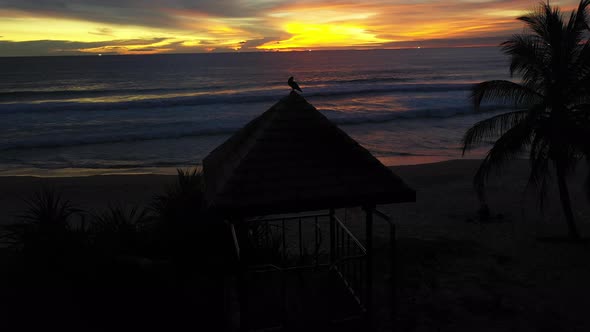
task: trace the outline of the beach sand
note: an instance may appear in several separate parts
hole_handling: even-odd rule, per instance
[[[395,218],[398,228],[400,295],[398,301],[400,314],[398,326],[406,324],[408,330],[436,331],[439,326],[441,331],[590,331],[590,322],[585,314],[590,305],[590,245],[566,243],[559,240],[567,231],[559,201],[556,184],[552,185],[544,207],[544,213],[540,213],[534,192],[524,193],[529,169],[527,161],[517,161],[506,167],[500,175],[491,177],[487,192],[493,219],[488,223],[478,222],[477,211],[479,205],[470,183],[479,161],[456,160],[434,164],[397,167],[393,170],[417,190],[417,203],[384,207],[383,211]],[[578,224],[583,235],[590,236],[590,210],[582,185],[587,169],[582,166],[570,180],[570,191]],[[381,222],[376,233],[385,234],[387,227]]]
[[[398,269],[396,274],[398,289],[396,326],[405,331],[590,331],[590,321],[586,316],[590,303],[590,243],[569,243],[560,240],[567,231],[559,203],[556,185],[552,186],[542,215],[532,193],[523,195],[528,173],[528,162],[516,160],[498,175],[491,177],[488,194],[492,216],[489,222],[480,222],[477,216],[478,202],[470,182],[480,162],[476,160],[456,160],[431,164],[391,167],[395,172],[417,191],[417,202],[378,207],[395,220],[398,233]],[[58,188],[66,199],[87,210],[99,211],[116,202],[147,206],[155,195],[163,192],[176,178],[168,175],[111,175],[103,176],[48,178],[20,177],[0,177],[0,194],[1,224],[9,223],[27,207],[23,200],[43,184]],[[582,188],[586,168],[582,166],[570,180],[570,190],[578,224],[583,235],[590,236],[590,208]],[[388,224],[377,219],[375,227],[377,245],[381,254],[377,260],[376,288],[385,290],[391,281],[386,253],[389,230]],[[385,322],[389,319],[388,292],[382,291],[376,299],[381,304],[376,316]],[[363,234],[363,225],[350,225],[353,232]]]

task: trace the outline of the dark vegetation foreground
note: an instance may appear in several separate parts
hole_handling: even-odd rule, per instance
[[[228,237],[224,224],[206,216],[202,194],[202,176],[198,173],[180,171],[176,183],[164,193],[153,197],[146,207],[110,203],[108,208],[101,212],[88,212],[77,208],[59,192],[46,185],[27,200],[27,208],[14,224],[5,226],[4,239],[8,246],[2,250],[2,300],[3,324],[14,330],[30,330],[45,329],[105,331],[122,330],[180,330],[208,326],[223,327],[225,295],[223,281],[234,265],[226,250]]]
[[[452,161],[438,164],[396,167],[395,171],[418,191],[418,203],[380,207],[395,219],[398,226],[398,269],[396,273],[397,294],[395,326],[398,331],[589,331],[590,327],[586,312],[590,304],[590,265],[590,244],[568,241],[557,193],[548,196],[544,214],[538,212],[534,195],[522,196],[522,190],[528,169],[526,161],[517,162],[492,181],[487,191],[492,217],[482,221],[477,214],[478,204],[471,185],[471,176],[477,169],[478,161]],[[139,227],[125,228],[120,219],[137,222],[143,207],[151,207],[144,217],[158,215],[153,208],[155,195],[173,197],[174,190],[166,194],[165,185],[152,187],[129,176],[120,178],[111,187],[125,186],[130,197],[145,197],[131,219],[132,205],[108,209],[110,194],[92,198],[97,216],[87,216],[85,233],[76,232],[78,225],[70,229],[66,246],[44,245],[30,252],[23,249],[1,249],[0,301],[3,329],[18,331],[53,329],[84,331],[145,330],[223,330],[235,317],[224,316],[224,290],[221,281],[231,276],[232,259],[224,251],[223,236],[216,236],[215,227],[176,225],[182,232],[167,231],[162,221],[146,218]],[[389,268],[388,227],[377,222],[376,232],[378,252],[375,261],[375,323],[377,330],[388,331],[392,327],[390,293],[392,280]],[[59,183],[64,200],[87,202],[99,191],[108,192],[108,179],[45,179],[49,185]],[[583,236],[588,234],[590,210],[583,195],[582,175],[571,178],[573,205]],[[25,213],[26,207],[15,197],[5,197],[0,202],[4,210],[9,205]],[[29,187],[38,189],[36,179],[21,180],[25,188],[13,189],[14,194]],[[153,177],[155,183],[175,183],[175,177]],[[363,235],[362,225],[348,225],[354,233]],[[327,328],[318,324],[307,329]]]

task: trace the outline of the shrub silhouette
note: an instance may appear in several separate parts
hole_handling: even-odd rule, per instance
[[[19,222],[6,227],[8,231],[12,246],[23,250],[26,254],[39,255],[50,257],[56,257],[65,253],[74,240],[75,231],[81,231],[72,227],[71,220],[74,215],[84,212],[81,209],[77,208],[68,200],[64,200],[61,194],[54,189],[44,186],[25,201],[28,208],[23,215],[19,216]]]
[[[136,206],[127,208],[121,204],[110,205],[107,210],[99,214],[95,214],[90,228],[93,238],[93,246],[104,254],[121,256],[126,255],[138,255],[145,254],[147,243],[147,236],[150,219],[146,210]]]
[[[155,197],[152,206],[155,220],[154,231],[158,235],[159,251],[170,255],[177,261],[178,265],[185,266],[188,260],[197,260],[200,267],[214,269],[220,272],[230,268],[228,261],[231,245],[228,241],[230,234],[226,224],[208,212],[204,194],[204,181],[202,172],[196,169],[188,170],[177,169],[177,181],[164,194]]]

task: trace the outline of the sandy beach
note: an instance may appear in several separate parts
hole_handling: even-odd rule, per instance
[[[406,314],[411,316],[413,310],[422,312],[423,317],[410,322],[425,325],[424,330],[436,330],[433,326],[443,326],[442,330],[500,331],[587,331],[590,325],[584,312],[590,305],[590,286],[587,282],[590,272],[587,262],[590,255],[590,245],[564,243],[555,238],[566,234],[565,220],[561,212],[555,184],[547,198],[544,213],[540,214],[534,193],[523,194],[528,174],[528,161],[514,162],[498,176],[490,178],[489,191],[489,204],[494,219],[489,223],[478,223],[476,211],[478,204],[471,185],[471,179],[478,165],[478,161],[457,160],[434,164],[397,167],[393,170],[418,191],[416,203],[388,207],[384,209],[397,220],[399,227],[399,243],[402,274],[402,280],[410,280],[417,275],[430,281],[413,288],[408,284],[399,291],[406,296]],[[583,235],[588,236],[589,207],[582,189],[586,167],[580,167],[576,175],[570,179],[570,190],[578,223]],[[547,236],[549,241],[538,241]]]
[[[379,207],[392,216],[400,225],[400,231],[406,236],[431,237],[438,236],[437,232],[449,233],[456,237],[473,236],[472,227],[481,228],[481,224],[477,223],[470,225],[469,220],[475,220],[478,202],[471,183],[472,177],[479,164],[478,160],[465,159],[418,165],[392,166],[392,170],[417,191],[417,203],[386,206]],[[148,206],[155,195],[164,193],[167,187],[175,182],[175,175],[140,174],[138,175],[115,175],[44,177],[14,176],[0,178],[0,208],[3,212],[0,224],[10,222],[26,208],[25,199],[44,185],[57,189],[76,206],[88,211],[99,210],[113,204],[123,203],[127,205]],[[491,177],[488,186],[489,204],[493,215],[501,214],[499,223],[492,223],[494,228],[501,228],[508,223],[515,231],[522,228],[527,229],[531,236],[548,236],[564,234],[566,230],[557,195],[557,188],[553,187],[546,200],[543,213],[539,212],[534,191],[525,192],[528,170],[528,162],[520,159],[505,167],[499,175]],[[576,215],[583,234],[587,234],[590,212],[582,186],[585,176],[586,167],[582,165],[570,180],[570,190]]]
[[[523,194],[528,172],[527,161],[515,161],[498,176],[490,178],[489,201],[492,217],[488,222],[479,222],[477,215],[478,203],[470,182],[479,162],[475,160],[455,160],[431,164],[392,167],[393,171],[417,191],[417,203],[383,206],[378,208],[394,219],[397,225],[399,265],[398,325],[409,331],[470,331],[590,331],[590,323],[585,315],[590,303],[590,267],[587,263],[590,256],[590,246],[586,243],[567,243],[560,239],[567,231],[554,185],[547,198],[544,213],[540,213],[533,193]],[[44,184],[59,189],[67,200],[86,210],[98,211],[114,203],[147,206],[156,194],[163,193],[176,177],[167,175],[112,175],[104,176],[48,178],[20,177],[0,177],[0,206],[3,224],[10,222],[27,207],[22,200]],[[569,180],[574,209],[581,232],[586,238],[590,233],[590,209],[582,189],[585,165]],[[386,248],[390,226],[383,222],[376,222],[377,247]],[[387,262],[377,260],[379,287],[385,287],[391,278],[385,267]],[[384,307],[377,312],[384,320],[388,319],[388,309]],[[350,225],[353,232],[362,233],[360,225]]]

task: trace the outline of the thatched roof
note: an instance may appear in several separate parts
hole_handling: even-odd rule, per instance
[[[291,93],[244,127],[207,156],[203,162],[207,202],[224,215],[238,217],[297,212],[367,205],[415,201],[415,192],[365,149],[330,121],[297,93]]]

